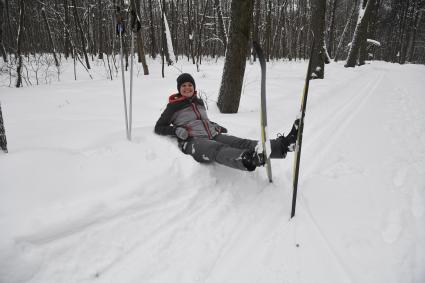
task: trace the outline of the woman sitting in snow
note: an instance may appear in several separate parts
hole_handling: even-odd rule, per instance
[[[184,73],[177,78],[177,89],[179,92],[170,96],[168,105],[155,125],[155,134],[175,136],[178,138],[179,146],[185,154],[189,154],[197,161],[203,163],[215,162],[229,167],[247,171],[253,171],[258,166],[264,166],[265,160],[263,154],[256,151],[258,141],[240,138],[226,134],[227,130],[223,127],[209,120],[206,111],[203,100],[197,97],[195,81],[190,74]],[[282,135],[271,141],[271,149],[270,158],[285,158],[288,152],[294,151],[299,120],[296,120],[290,132],[286,137]]]

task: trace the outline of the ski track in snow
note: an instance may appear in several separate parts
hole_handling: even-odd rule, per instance
[[[0,240],[0,282],[54,283],[59,282],[210,282],[352,282],[375,283],[418,282],[425,277],[423,266],[425,262],[423,220],[425,216],[425,125],[421,108],[414,105],[425,101],[418,98],[419,94],[399,87],[400,80],[387,65],[370,65],[363,71],[354,71],[330,65],[332,72],[347,72],[347,77],[328,86],[326,80],[311,83],[304,138],[300,188],[296,218],[290,221],[289,216],[291,198],[289,173],[292,154],[284,161],[273,161],[274,183],[268,184],[264,169],[251,173],[235,171],[216,165],[200,165],[180,152],[172,139],[152,135],[152,115],[159,115],[156,104],[145,106],[156,110],[147,112],[141,121],[136,119],[132,143],[126,142],[114,119],[108,119],[111,129],[101,136],[91,129],[104,121],[103,117],[77,118],[74,114],[60,122],[71,124],[89,120],[87,130],[80,130],[90,142],[79,136],[73,146],[43,146],[42,138],[32,138],[33,145],[12,150],[6,161],[18,164],[25,155],[38,161],[42,160],[75,163],[80,168],[70,172],[78,179],[75,184],[92,191],[62,199],[58,196],[24,216],[15,216],[22,224],[11,223],[0,213],[0,218],[10,230]],[[370,139],[370,147],[375,147],[373,134],[388,142],[390,150],[405,147],[390,154],[380,150],[376,156],[382,159],[359,162],[343,150],[367,150],[362,141]],[[62,111],[75,106],[71,96],[64,100],[58,99],[51,105],[55,116],[61,117]],[[258,66],[248,66],[246,84],[257,80]],[[351,132],[372,135],[363,138],[355,145],[347,143]],[[381,100],[384,106],[374,113],[367,108]],[[46,182],[29,175],[38,189]],[[49,122],[49,115],[40,112],[37,121]],[[60,170],[40,164],[41,168],[59,174]],[[339,196],[339,203],[330,203],[329,196]],[[369,117],[371,130],[361,130]],[[234,126],[240,123],[229,116],[229,123]],[[348,203],[357,200],[358,211]],[[380,207],[377,202],[382,195],[386,196]],[[96,91],[88,81],[84,87]],[[1,163],[8,174],[14,171]],[[35,122],[35,131],[44,128]],[[32,121],[24,118],[15,123]],[[354,194],[355,189],[361,191],[361,196]],[[85,180],[87,173],[95,177]],[[302,82],[303,70],[297,80]],[[331,211],[335,207],[340,207],[340,211]],[[273,102],[279,97],[271,95]],[[376,248],[383,253],[373,253]],[[247,128],[242,125],[237,131]]]
[[[310,127],[313,128],[320,128],[320,131],[316,131],[307,141],[304,148],[305,151],[313,151],[320,152],[318,156],[316,156],[315,161],[309,163],[306,167],[306,175],[312,171],[310,170],[317,168],[319,162],[325,158],[333,148],[335,143],[341,135],[347,128],[351,122],[351,121],[355,119],[359,112],[368,101],[369,97],[374,94],[374,92],[381,82],[384,74],[381,70],[372,76],[374,77],[366,78],[365,81],[360,90],[354,87],[354,83],[359,83],[355,80],[372,75],[371,74],[364,74],[354,80],[345,87],[348,91],[339,94],[343,96],[344,100],[335,105],[333,108],[329,107],[328,114],[322,121],[313,121]],[[336,121],[333,123],[329,123],[329,121]],[[322,142],[317,143],[318,139]],[[318,145],[320,146],[320,150],[318,150]],[[310,147],[316,147],[313,149]]]

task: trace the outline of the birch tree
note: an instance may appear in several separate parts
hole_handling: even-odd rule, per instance
[[[362,42],[367,41],[367,28],[369,17],[375,3],[375,0],[361,0],[359,7],[359,12],[358,19],[356,27],[351,44],[346,63],[344,67],[355,67],[360,54],[360,49]]]

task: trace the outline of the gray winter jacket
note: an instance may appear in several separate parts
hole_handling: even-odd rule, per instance
[[[174,94],[169,97],[169,102],[166,108],[158,120],[155,126],[155,133],[162,135],[171,135],[175,136],[176,128],[181,127],[188,131],[189,137],[205,137],[213,140],[219,133],[227,133],[226,129],[211,121],[208,118],[203,100],[197,97],[195,92],[195,94],[192,98],[187,98],[179,94]]]

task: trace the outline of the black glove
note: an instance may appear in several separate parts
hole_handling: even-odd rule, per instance
[[[175,135],[181,140],[187,140],[189,136],[189,135],[188,131],[184,128],[182,127],[179,127],[175,128]]]
[[[214,122],[211,123],[213,124],[215,128],[218,133],[226,133],[228,132],[226,128],[222,126],[221,126],[218,124]]]

